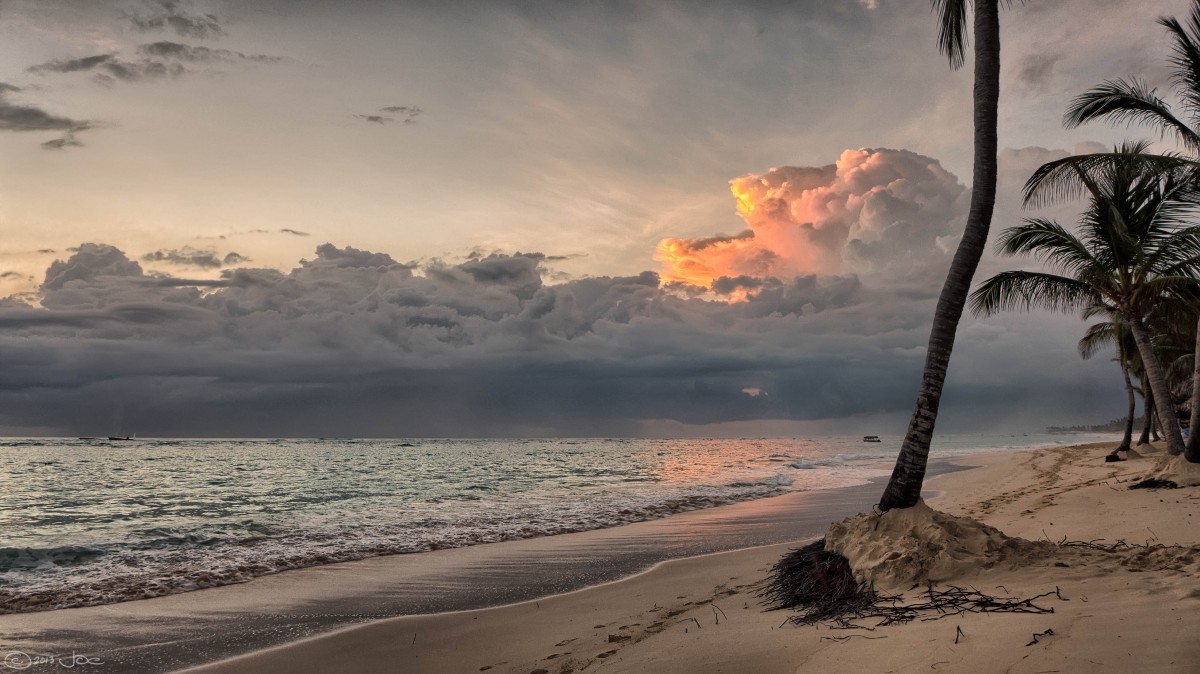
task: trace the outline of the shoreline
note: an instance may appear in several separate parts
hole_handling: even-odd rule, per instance
[[[1200,626],[1200,596],[1193,579],[1200,565],[1190,554],[1174,565],[1156,566],[1125,558],[1097,565],[1085,560],[982,570],[961,583],[1004,588],[1016,596],[1031,596],[1060,588],[1065,601],[1054,600],[1055,614],[963,615],[950,620],[911,623],[851,634],[823,626],[798,628],[780,626],[787,613],[763,613],[751,589],[774,561],[797,542],[791,542],[668,561],[616,582],[518,604],[459,613],[400,617],[356,626],[188,670],[194,674],[327,671],[330,667],[353,671],[472,671],[565,673],[583,670],[611,672],[673,672],[942,671],[1186,671],[1200,659],[1200,648],[1189,639]],[[931,477],[931,506],[954,514],[971,515],[1012,535],[1033,539],[1108,540],[1193,545],[1200,537],[1190,520],[1200,521],[1200,496],[1188,490],[1128,491],[1119,484],[1152,468],[1156,454],[1114,465],[1102,462],[1110,443],[957,457],[955,463],[972,469]],[[1030,634],[1053,632],[1031,643]]]
[[[618,583],[648,572],[663,562],[735,550],[754,549],[821,535],[829,521],[857,513],[876,499],[882,484],[875,480],[858,486],[797,492],[674,514],[667,517],[596,530],[410,554],[384,556],[292,570],[234,584],[128,602],[0,616],[3,650],[33,653],[84,653],[130,673],[174,671],[402,616],[436,616],[520,604]],[[944,459],[931,463],[931,473],[959,470]]]

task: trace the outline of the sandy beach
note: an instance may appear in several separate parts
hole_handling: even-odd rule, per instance
[[[364,671],[565,673],[579,671],[646,672],[1074,672],[1187,672],[1200,668],[1200,648],[1191,637],[1200,627],[1200,587],[1195,582],[1200,556],[1194,549],[1200,497],[1194,490],[1127,490],[1129,481],[1152,470],[1158,449],[1126,462],[1104,463],[1107,443],[977,456],[957,461],[974,469],[935,477],[928,485],[940,492],[928,501],[937,510],[980,519],[1011,536],[1044,541],[1123,541],[1136,545],[1186,546],[1107,552],[1062,546],[1061,553],[1032,562],[982,568],[950,582],[995,594],[1023,598],[1060,591],[1037,602],[1053,614],[967,614],[861,631],[784,625],[787,613],[762,611],[753,589],[790,544],[774,545],[666,562],[631,578],[588,589],[497,608],[382,620],[194,669],[195,673]]]

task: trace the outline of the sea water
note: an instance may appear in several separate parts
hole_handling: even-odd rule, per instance
[[[864,444],[859,436],[800,439],[678,440],[617,439],[169,440],[104,441],[56,439],[4,439],[0,448],[0,613],[102,604],[240,582],[279,571],[390,554],[410,553],[603,528],[787,492],[852,486],[889,473],[900,438]],[[1109,439],[1109,435],[942,436],[935,446],[934,457]]]

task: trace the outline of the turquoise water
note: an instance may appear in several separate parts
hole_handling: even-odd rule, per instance
[[[0,483],[6,495],[0,507],[0,612],[102,604],[234,583],[278,571],[387,554],[408,553],[601,528],[792,491],[844,487],[888,474],[900,439],[865,445],[860,437],[799,439],[683,440],[592,439],[510,440],[146,440],[119,442],[50,439],[0,439]],[[1025,436],[946,436],[938,440],[937,456],[1108,439],[1106,435],[1033,435]]]

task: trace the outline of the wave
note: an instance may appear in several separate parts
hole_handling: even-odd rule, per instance
[[[761,481],[735,483],[722,489],[633,502],[601,504],[591,501],[450,521],[430,521],[414,525],[337,527],[250,534],[245,523],[181,529],[152,529],[140,531],[135,540],[92,546],[71,545],[52,548],[0,548],[0,614],[89,606],[156,597],[242,582],[283,571],[392,554],[404,554],[600,529],[785,493],[793,480],[782,474]],[[230,535],[230,529],[241,531],[245,535]]]

